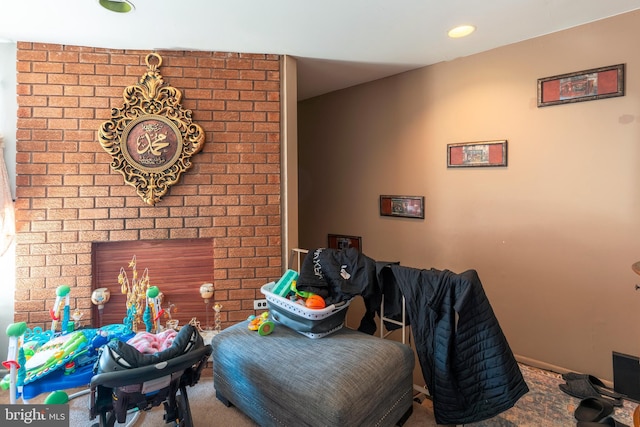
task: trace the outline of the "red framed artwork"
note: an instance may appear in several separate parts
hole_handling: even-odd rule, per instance
[[[447,145],[447,167],[451,168],[462,167],[486,167],[507,166],[507,140],[496,141],[473,142],[450,144]]]
[[[537,94],[538,107],[608,98],[624,96],[624,81],[625,63],[616,65],[598,68],[560,75],[538,79]]]
[[[342,250],[350,248],[354,248],[361,252],[362,252],[362,238],[359,236],[353,236],[333,234],[328,234],[328,248]]]

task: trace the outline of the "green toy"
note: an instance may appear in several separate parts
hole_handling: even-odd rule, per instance
[[[15,405],[17,396],[18,377],[21,381],[20,386],[22,385],[24,378],[24,362],[22,367],[19,362],[24,360],[24,353],[20,354],[19,350],[21,347],[22,338],[27,329],[27,325],[25,321],[11,324],[7,327],[6,332],[9,338],[9,344],[7,360],[3,362],[3,366],[10,371],[9,373],[10,403]]]
[[[44,403],[44,404],[50,405],[48,404],[65,404],[69,402],[69,397],[67,393],[63,391],[55,391],[51,393],[45,398]]]
[[[248,327],[249,330],[257,331],[260,336],[265,336],[271,334],[275,328],[275,324],[269,318],[269,312],[267,311],[258,316],[252,315],[248,318],[249,322]]]

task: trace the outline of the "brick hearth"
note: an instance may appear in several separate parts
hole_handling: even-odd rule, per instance
[[[96,135],[100,124],[110,118],[111,108],[122,106],[124,88],[137,82],[146,69],[144,59],[149,52],[114,50],[18,42],[17,63],[18,101],[17,160],[17,281],[15,297],[15,321],[26,321],[31,326],[46,326],[50,320],[48,312],[55,299],[55,289],[62,284],[71,285],[72,307],[84,311],[86,321],[91,314],[92,264],[91,247],[94,242],[170,239],[213,238],[215,300],[223,304],[223,325],[243,319],[253,312],[253,298],[260,297],[259,286],[281,275],[280,140],[280,57],[276,55],[169,51],[159,52],[163,60],[160,70],[166,83],[183,91],[182,107],[193,110],[193,120],[205,130],[206,142],[202,151],[193,157],[194,165],[155,207],[146,205],[129,185],[125,184],[121,174],[110,169],[110,157],[100,146]]]

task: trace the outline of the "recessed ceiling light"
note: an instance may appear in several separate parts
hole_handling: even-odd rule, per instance
[[[135,8],[131,2],[127,0],[98,0],[99,4],[104,8],[110,11],[120,13],[127,13],[132,12]]]
[[[456,27],[452,29],[448,32],[448,36],[451,38],[459,38],[467,36],[474,32],[476,28],[474,26],[470,25],[462,25]]]

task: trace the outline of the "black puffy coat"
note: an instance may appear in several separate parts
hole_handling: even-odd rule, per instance
[[[528,390],[517,363],[482,287],[480,280],[474,269],[457,275],[447,270],[423,270],[391,264],[392,275],[385,275],[385,281],[392,280],[406,298],[407,311],[412,328],[416,349],[427,387],[433,398],[435,419],[438,424],[467,424],[493,417],[513,406]]]

